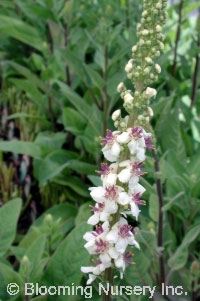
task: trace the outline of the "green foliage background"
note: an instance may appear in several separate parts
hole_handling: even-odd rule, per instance
[[[136,24],[140,18],[142,2],[138,0],[70,0],[1,0],[0,7],[0,110],[1,114],[0,127],[0,244],[0,300],[26,300],[22,289],[20,295],[11,298],[6,292],[6,285],[10,282],[17,282],[23,289],[23,282],[30,282],[49,285],[85,285],[86,277],[80,273],[80,266],[89,264],[89,257],[83,246],[82,234],[91,228],[86,222],[89,215],[91,202],[87,188],[100,182],[95,172],[99,167],[101,156],[99,140],[107,128],[114,129],[109,115],[113,110],[122,106],[115,86],[126,78],[124,67],[131,54],[131,46],[136,43]],[[158,91],[157,98],[151,102],[154,113],[152,124],[156,136],[160,161],[160,174],[164,196],[164,253],[167,285],[181,285],[189,294],[169,300],[198,300],[200,285],[200,128],[199,75],[195,71],[199,54],[199,30],[198,18],[193,15],[200,6],[200,1],[184,1],[182,11],[182,19],[179,23],[180,12],[178,3],[168,8],[169,18],[164,30],[165,38],[165,50],[158,63],[162,66],[162,72],[155,87]],[[134,260],[136,264],[128,267],[122,285],[157,285],[159,269],[158,265],[159,249],[157,244],[158,200],[155,183],[156,177],[153,158],[150,153],[145,168],[148,172],[142,183],[147,189],[145,196],[148,205],[142,210],[137,238],[141,246],[141,251],[135,251]],[[46,296],[38,298],[33,296],[30,300],[60,300],[73,301],[85,300],[80,296],[55,297]],[[178,23],[182,26],[178,37],[176,65],[173,73]],[[132,296],[128,300],[148,300],[147,296]],[[167,300],[158,293],[154,300]],[[100,300],[96,292],[92,300]],[[127,295],[116,299],[126,301]]]

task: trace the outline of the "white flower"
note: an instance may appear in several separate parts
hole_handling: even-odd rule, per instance
[[[119,143],[116,141],[118,133],[119,132],[113,132],[109,130],[107,130],[107,132],[106,137],[102,138],[102,143],[103,141],[104,146],[102,150],[103,153],[105,158],[109,161],[112,162],[116,161],[120,154],[120,150],[121,151]]]
[[[118,253],[123,254],[125,251],[128,245],[133,245],[139,248],[139,244],[136,241],[134,235],[132,231],[132,228],[127,222],[124,218],[120,218],[120,221],[118,222],[113,226],[111,231],[107,234],[106,238],[110,243],[114,243],[115,244],[115,248]]]
[[[157,93],[158,92],[154,89],[149,87],[148,86],[145,92],[145,94],[147,97],[148,98],[156,97]]]
[[[117,137],[117,142],[121,143],[119,144],[124,144],[128,143],[131,139],[131,138],[128,132],[124,132]]]
[[[125,161],[126,165],[126,168],[122,169],[120,173],[119,172],[118,177],[120,181],[120,182],[124,183],[128,183],[129,181],[129,186],[133,186],[137,183],[139,182],[139,177],[144,174],[141,170],[142,164],[139,162],[135,161],[132,162],[128,160],[129,161]],[[120,166],[121,168],[121,165]]]
[[[101,166],[101,171],[96,172],[100,175],[101,175],[101,179],[103,183],[103,186],[111,185],[115,185],[116,184],[117,176],[118,164],[116,163],[111,164],[110,166],[106,163],[102,163]]]
[[[123,274],[127,265],[129,264],[133,264],[133,261],[132,263],[131,259],[133,255],[131,252],[127,252],[124,254],[120,254],[120,256],[116,259],[114,260],[115,264],[115,266],[121,270],[120,273],[121,279],[123,278]]]
[[[131,140],[128,144],[128,147],[131,154],[136,156],[136,159],[142,162],[143,161],[144,161],[146,157],[145,154],[145,140],[143,136],[143,131],[141,128],[137,127],[129,129],[129,134],[131,138]]]
[[[102,222],[107,221],[109,217],[111,214],[115,214],[117,212],[118,206],[115,201],[108,201],[109,200],[100,203],[96,203],[96,205],[92,208],[94,212],[94,214],[89,218],[87,223],[92,225],[96,225],[97,224],[101,221]]]
[[[112,115],[112,120],[115,121],[121,116],[121,110],[120,109],[115,111],[114,111]]]
[[[97,277],[98,276],[103,272],[104,272],[106,268],[101,261],[100,259],[95,262],[93,262],[97,265],[95,266],[85,267],[81,267],[81,271],[84,273],[91,273],[93,274],[89,274],[89,278],[87,282],[87,285],[90,285]],[[111,265],[111,264],[110,262],[110,266],[106,266],[108,267],[107,268],[110,267]]]
[[[87,249],[90,254],[93,254],[96,248],[96,244],[95,246],[96,241],[100,239],[104,239],[108,233],[109,229],[109,222],[107,221],[102,224],[103,225],[96,226],[96,230],[91,232],[86,232],[83,237],[87,242],[84,246]]]

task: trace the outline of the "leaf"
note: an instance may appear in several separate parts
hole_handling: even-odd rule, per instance
[[[15,238],[16,232],[17,224],[21,209],[22,203],[21,199],[18,198],[11,201],[10,201],[2,207],[0,209],[0,255],[4,255],[6,252],[10,247]]]
[[[77,226],[83,222],[87,222],[87,221],[92,214],[92,211],[90,207],[91,206],[91,202],[87,202],[87,203],[82,204],[79,209],[77,216],[75,220],[75,225]]]
[[[38,227],[42,224],[44,219],[47,214],[51,214],[54,220],[56,220],[61,217],[62,221],[65,221],[71,217],[75,217],[77,213],[77,209],[74,205],[67,203],[65,203],[63,204],[56,205],[47,210],[35,221],[33,225],[34,227]]]
[[[6,288],[9,283],[16,283],[22,290],[23,286],[23,281],[19,274],[20,273],[15,272],[12,268],[5,264],[1,262],[0,263],[0,273],[1,285],[3,290],[1,291],[0,292],[0,299],[4,294],[6,295],[6,299],[1,299],[3,300],[10,300],[10,298],[7,292]],[[2,282],[3,279],[3,284]]]
[[[61,176],[61,178],[59,177],[54,180],[54,182],[60,185],[66,186],[70,188],[76,193],[82,196],[83,197],[89,197],[88,186],[81,181],[80,178],[73,176],[72,178],[71,176],[69,177],[64,176],[63,179]]]
[[[193,241],[200,235],[200,224],[199,224],[190,229],[190,230],[186,235],[184,238],[182,243],[178,248],[173,256],[169,259],[168,263],[172,270],[177,270],[181,268],[186,264],[188,256],[188,248]]]
[[[44,275],[43,280],[49,285],[53,284],[56,285],[66,285],[66,283],[74,283],[75,286],[79,284],[82,278],[82,274],[80,270],[82,266],[87,266],[89,262],[89,253],[85,250],[84,245],[83,234],[88,231],[91,230],[91,226],[84,223],[82,223],[74,229],[66,238],[58,248],[54,254],[49,262],[47,269]]]
[[[75,135],[82,135],[86,126],[86,122],[85,118],[82,117],[77,111],[73,109],[68,107],[63,109],[63,123],[66,129]]]
[[[149,203],[149,214],[152,219],[156,222],[158,221],[158,208],[159,210],[158,205],[158,198],[157,194],[153,193],[155,194],[151,194],[150,196]]]
[[[101,135],[102,124],[101,123],[100,124],[98,118],[96,121],[94,117],[92,119],[91,116],[93,116],[95,112],[96,114],[98,111],[98,115],[100,115],[100,113],[94,106],[92,107],[87,104],[84,99],[83,99],[75,92],[68,86],[62,82],[56,79],[55,84],[56,82],[59,86],[64,96],[66,96],[68,101],[79,111],[82,116],[87,119],[90,125],[91,123],[91,125],[94,130],[96,135],[99,136]]]
[[[8,120],[22,118],[32,119],[37,121],[45,125],[46,126],[50,127],[51,125],[51,123],[44,118],[41,118],[43,117],[27,114],[28,113],[18,112],[20,113],[15,113],[8,116],[7,119]]]
[[[39,269],[41,262],[42,257],[45,250],[46,240],[46,235],[40,235],[26,250],[25,254],[24,255],[28,257],[30,264],[31,262],[31,267],[29,272],[30,278],[33,282],[33,279],[31,278],[35,277],[36,274]],[[20,265],[20,269],[19,271],[20,275],[23,275],[23,264]],[[37,280],[39,280],[38,278]]]
[[[17,153],[20,154],[25,154],[34,158],[39,159],[43,157],[44,157],[45,153],[48,152],[48,149],[37,144],[33,142],[19,141],[0,141],[0,151]]]
[[[22,42],[31,46],[40,51],[45,51],[43,50],[47,49],[47,44],[44,40],[44,39],[36,29],[36,28],[30,25],[19,19],[12,17],[0,15],[0,33],[14,38]]]
[[[54,150],[61,149],[63,144],[65,143],[67,136],[67,134],[62,132],[58,132],[56,133],[48,131],[44,131],[46,132],[40,132],[36,138],[34,142],[42,146],[47,147],[50,149]]]

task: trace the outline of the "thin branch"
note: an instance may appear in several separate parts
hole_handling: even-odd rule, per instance
[[[198,50],[197,51],[197,52],[195,60],[195,65],[193,77],[192,91],[191,100],[191,109],[194,106],[196,97],[196,94],[198,86],[198,78],[200,62],[200,58]],[[197,29],[198,33],[197,42],[197,49],[198,47],[200,51],[200,34],[199,30],[200,16],[200,10],[199,8],[199,13],[197,23]]]
[[[179,6],[178,17],[178,25],[176,35],[175,45],[174,52],[174,57],[173,64],[171,72],[171,73],[174,77],[176,71],[177,61],[177,54],[178,46],[181,34],[181,30],[182,16],[182,12],[184,1],[185,0],[180,0]]]
[[[105,270],[105,274],[104,277],[105,281],[109,283],[111,286],[113,283],[113,269],[111,268],[109,268]],[[110,301],[112,300],[112,296],[109,290],[108,294],[105,294],[104,292],[103,296],[102,301]]]
[[[157,243],[158,247],[162,248],[163,246],[163,215],[162,208],[164,204],[163,196],[162,185],[159,173],[160,173],[159,158],[155,150],[152,150],[152,154],[154,159],[154,164],[156,175],[156,184],[157,192],[159,203],[159,207],[158,226],[158,230]],[[164,259],[163,252],[161,249],[159,252],[159,263],[160,277],[159,281],[160,287],[162,287],[162,283],[165,283],[165,272]]]
[[[107,78],[108,60],[108,45],[105,46],[104,56],[105,60],[105,64],[103,72],[104,86],[102,90],[103,109],[104,115],[104,124],[103,122],[104,136],[106,133],[107,128],[108,110],[108,102],[107,85]]]

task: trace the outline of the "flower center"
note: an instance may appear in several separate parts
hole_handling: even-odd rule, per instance
[[[126,252],[123,257],[125,262],[125,264],[133,264],[133,262],[131,260],[132,256],[133,258],[133,253],[129,252]]]
[[[115,200],[117,199],[119,195],[118,192],[118,188],[114,185],[110,186],[108,186],[104,189],[106,189],[105,198],[109,199],[110,200]]]
[[[95,242],[95,243],[97,247],[95,251],[97,254],[102,254],[107,251],[109,246],[109,242],[105,241],[101,239],[99,239],[99,240]]]
[[[95,236],[97,236],[103,233],[104,231],[102,225],[100,225],[96,227],[96,231],[94,231],[91,233]]]
[[[134,139],[138,139],[143,137],[143,132],[141,128],[137,127],[133,128],[131,130],[130,136],[134,138]]]
[[[119,227],[119,233],[118,231],[119,236],[123,237],[121,238],[126,238],[132,236],[132,231],[131,233],[132,227],[130,225],[126,224],[123,225]]]
[[[101,139],[104,146],[108,145],[112,145],[114,142],[116,138],[113,134],[111,130],[107,130],[106,137],[102,137]]]
[[[145,144],[147,149],[151,150],[155,149],[154,148],[152,144],[152,138],[151,137],[147,137],[146,139],[145,137]]]
[[[96,172],[100,175],[103,175],[104,176],[109,174],[110,172],[110,168],[107,163],[101,163],[101,171]]]
[[[145,201],[140,199],[142,195],[141,193],[137,193],[132,195],[132,199],[135,203],[135,204],[139,206],[144,205],[146,205],[146,202]]]
[[[142,169],[143,164],[139,162],[135,162],[131,164],[132,169],[131,167],[131,173],[137,175],[135,176],[140,176],[145,174],[142,170],[141,172],[141,167]]]
[[[95,212],[102,212],[105,207],[105,203],[98,203],[97,205],[92,207],[92,210]]]

